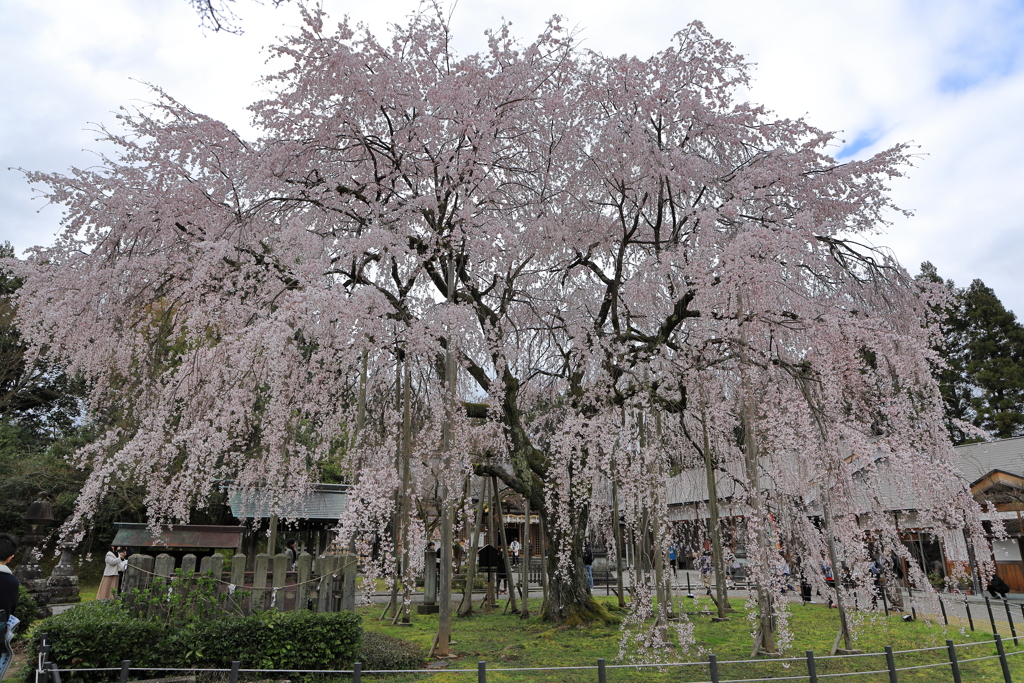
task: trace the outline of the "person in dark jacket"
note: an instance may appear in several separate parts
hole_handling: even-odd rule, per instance
[[[16,538],[10,534],[0,533],[0,609],[6,613],[6,617],[12,616],[19,599],[19,582],[8,565],[14,558],[18,543]]]
[[[589,589],[593,592],[594,582],[592,566],[594,561],[594,556],[589,544],[586,544],[584,548],[583,559],[584,567]]]
[[[992,579],[987,586],[987,589],[993,598],[998,597],[1005,600],[1010,588],[1002,578],[997,575],[993,575]]]

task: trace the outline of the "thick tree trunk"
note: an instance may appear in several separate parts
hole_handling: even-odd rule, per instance
[[[530,499],[531,508],[535,509],[548,533],[550,554],[542,558],[547,586],[547,595],[542,613],[544,618],[560,623],[580,624],[598,621],[607,623],[615,620],[606,609],[594,601],[590,595],[582,564],[584,539],[589,515],[589,506],[577,504],[568,506],[570,519],[560,519],[558,524],[549,525],[550,510],[544,494],[544,485],[550,476],[548,472],[549,462],[542,452],[534,448],[525,428],[517,404],[518,381],[507,367],[502,374],[504,393],[502,404],[507,437],[510,443],[511,473],[489,464],[477,467],[478,474],[498,476],[509,487]],[[567,573],[557,571],[557,558],[562,548],[569,548],[572,569]]]
[[[580,504],[571,513],[573,517],[568,526],[569,532],[550,527],[550,557],[546,559],[546,570],[549,586],[549,597],[542,615],[544,619],[569,626],[582,625],[595,622],[610,623],[617,621],[604,606],[596,602],[591,595],[583,566],[583,554],[590,505]],[[571,560],[569,573],[557,571],[558,558],[563,551],[569,551]]]

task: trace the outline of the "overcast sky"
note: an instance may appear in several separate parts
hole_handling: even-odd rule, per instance
[[[1024,250],[1024,1],[840,0],[636,0],[611,2],[572,0],[461,0],[452,14],[457,49],[468,53],[484,46],[483,31],[507,18],[515,34],[531,40],[554,12],[579,29],[587,47],[604,53],[646,56],[669,45],[672,35],[696,18],[757,64],[750,98],[787,117],[804,116],[820,129],[840,131],[847,144],[834,150],[838,158],[861,158],[902,140],[921,146],[915,168],[893,185],[893,196],[915,216],[896,220],[875,242],[890,247],[913,274],[924,259],[936,264],[940,274],[962,286],[981,277],[1013,311],[1024,314],[1024,292],[1018,275]],[[54,171],[95,164],[97,145],[90,123],[113,122],[115,109],[148,99],[147,83],[155,84],[194,109],[250,133],[245,107],[260,96],[259,76],[271,72],[264,47],[299,24],[294,4],[272,8],[247,0],[234,3],[244,35],[204,32],[186,0],[0,0],[0,241],[10,240],[18,250],[52,242],[61,214],[60,207],[44,207],[15,168]],[[323,0],[332,19],[348,14],[381,34],[417,7],[417,0]]]

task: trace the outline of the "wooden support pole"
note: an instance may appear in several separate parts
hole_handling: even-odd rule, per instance
[[[512,613],[517,613],[518,611],[514,587],[514,575],[512,571],[510,555],[509,555],[497,478],[492,476],[492,480],[494,495],[494,509],[496,514],[500,540],[502,547],[502,555],[505,568],[507,593],[509,597],[509,603]]]

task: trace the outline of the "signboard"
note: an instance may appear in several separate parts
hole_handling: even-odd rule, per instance
[[[502,563],[502,557],[501,552],[489,544],[481,548],[477,554],[477,566],[482,571],[498,571]]]

